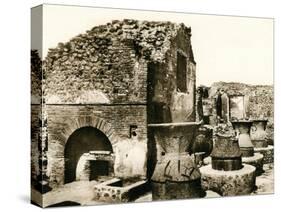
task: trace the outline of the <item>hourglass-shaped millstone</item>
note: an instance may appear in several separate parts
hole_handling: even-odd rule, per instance
[[[254,146],[254,147],[259,148],[263,147],[267,147],[268,145],[266,138],[266,129],[267,121],[269,120],[263,119],[255,119],[251,121],[253,121],[253,124],[251,128],[251,139]]]
[[[242,153],[242,157],[249,157],[254,156],[254,147],[251,140],[250,135],[250,130],[253,122],[249,120],[240,120],[238,121],[232,121],[232,124],[234,128],[238,133],[238,141],[241,153]]]
[[[184,123],[173,123],[151,124],[148,125],[150,131],[152,132],[155,139],[157,152],[163,153],[158,155],[157,161],[153,175],[151,179],[152,183],[152,196],[153,200],[159,200],[176,199],[200,197],[203,196],[203,192],[201,188],[200,180],[201,174],[195,163],[194,158],[188,153],[194,141],[194,137],[200,123],[198,122],[188,122]]]
[[[191,149],[192,153],[203,153],[201,154],[203,157],[207,157],[211,154],[213,147],[213,128],[208,125],[202,125],[197,131],[195,138],[195,142],[193,144]]]
[[[230,135],[218,133],[215,134],[214,145],[213,150],[211,154],[212,162],[212,168],[216,170],[223,170],[225,171],[238,170],[242,168],[241,154],[237,139],[233,138],[233,136],[231,135]]]

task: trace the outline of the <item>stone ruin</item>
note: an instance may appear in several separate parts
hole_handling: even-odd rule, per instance
[[[273,163],[273,136],[273,103],[270,94],[271,90],[264,87],[252,87],[243,85],[216,83],[211,87],[201,86],[196,89],[196,63],[193,56],[191,41],[191,29],[182,24],[128,20],[121,21],[115,20],[105,25],[97,26],[65,43],[59,43],[57,47],[50,50],[42,62],[36,51],[32,51],[31,75],[32,79],[32,115],[31,119],[32,131],[32,186],[42,193],[50,193],[80,182],[93,182],[90,199],[101,202],[126,202],[133,201],[138,197],[151,190],[153,200],[193,198],[206,196],[205,190],[212,190],[223,196],[232,195],[249,194],[254,190],[256,175],[261,174],[263,162]],[[247,136],[246,151],[240,138]],[[245,107],[241,108],[235,102],[242,99]],[[266,128],[266,122],[260,117],[268,117],[268,124]],[[61,203],[71,201],[62,198]],[[51,202],[55,205],[61,202]]]
[[[204,166],[199,169],[202,175],[202,187],[206,190],[212,190],[223,196],[229,196],[250,194],[254,190],[255,186],[256,177],[255,173],[256,169],[255,167],[247,164],[242,164],[241,153],[238,141],[235,137],[231,128],[225,127],[224,125],[216,127],[216,131],[214,133],[215,138],[214,142],[214,146],[213,150],[211,154],[211,165]]]
[[[31,85],[33,89],[43,84],[44,102],[36,101],[36,92],[32,92],[32,183],[35,187],[38,183],[36,176],[41,174],[38,168],[38,138],[39,133],[37,120],[40,113],[39,108],[44,108],[48,125],[47,139],[48,149],[43,150],[46,163],[42,164],[47,176],[46,180],[53,192],[75,182],[80,182],[92,180],[104,184],[95,186],[97,193],[102,186],[104,190],[132,194],[126,191],[135,191],[139,184],[134,183],[149,180],[154,172],[157,159],[163,152],[156,144],[153,133],[146,124],[177,123],[187,122],[192,123],[196,121],[195,94],[196,64],[194,60],[190,39],[191,35],[191,29],[182,24],[176,24],[168,22],[153,22],[130,20],[113,21],[105,25],[97,26],[83,34],[77,36],[65,43],[59,43],[57,47],[49,50],[48,54],[42,63],[42,69],[32,68],[32,75],[36,76],[37,83]],[[102,202],[109,197],[118,201],[124,201],[112,193],[95,194]],[[117,189],[105,189],[111,187],[111,179],[116,179],[118,187],[124,182],[127,186]],[[200,185],[200,175],[196,175],[197,181]],[[192,166],[196,166],[191,158],[189,159]],[[131,182],[128,186],[125,182]]]

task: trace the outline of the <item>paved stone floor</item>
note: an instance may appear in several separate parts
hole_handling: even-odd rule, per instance
[[[92,201],[92,196],[93,186],[99,182],[93,181],[89,182],[85,181],[83,182],[79,182],[75,182],[67,184],[60,188],[56,189],[44,194],[44,206],[48,206],[56,204],[63,202],[69,201],[78,203],[82,205],[89,205],[104,204],[104,203]],[[274,168],[273,164],[264,164],[264,173],[256,178],[256,183],[257,189],[252,193],[253,195],[258,194],[269,194],[274,192]],[[135,200],[135,202],[143,202],[152,201],[152,196],[151,192],[149,192]],[[207,191],[206,198],[219,197],[221,196],[212,191]],[[35,197],[39,198],[39,193],[34,190],[32,190]]]
[[[274,165],[272,164],[264,164],[263,169],[264,169],[264,173],[256,178],[256,184],[257,188],[256,189],[252,194],[252,195],[263,194],[272,194],[274,191]],[[141,202],[150,201],[152,200],[152,196],[151,192],[137,199],[136,202]],[[219,197],[221,196],[217,193],[209,190],[205,192],[207,193],[206,194],[205,198],[212,198]]]

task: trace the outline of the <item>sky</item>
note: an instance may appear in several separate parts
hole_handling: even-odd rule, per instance
[[[214,82],[222,81],[229,82],[240,82],[250,84],[256,84],[269,85],[273,84],[274,44],[273,30],[274,26],[274,20],[267,18],[255,18],[226,16],[178,13],[174,13],[133,10],[126,10],[87,7],[51,5],[44,5],[43,12],[43,58],[47,55],[48,49],[56,47],[59,42],[66,42],[76,35],[83,33],[95,26],[105,24],[114,20],[131,19],[153,21],[169,21],[177,23],[183,23],[187,26],[191,26],[192,34],[191,41],[193,46],[194,56],[197,66],[197,85],[210,85]],[[38,48],[38,40],[34,39],[31,43],[32,48]]]

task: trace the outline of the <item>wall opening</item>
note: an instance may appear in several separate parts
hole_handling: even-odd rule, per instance
[[[65,183],[69,183],[76,180],[76,170],[77,164],[81,156],[85,153],[92,151],[108,151],[113,152],[112,146],[109,140],[105,134],[98,129],[93,127],[83,127],[78,129],[71,134],[67,141],[65,148],[64,155],[65,160],[64,181]],[[105,163],[96,163],[96,167],[93,165],[90,170],[97,168],[97,171],[94,173],[101,173],[101,166],[105,165]]]
[[[98,180],[98,177],[103,176],[108,176],[109,174],[109,161],[101,160],[94,160],[90,161],[90,180]]]
[[[179,92],[183,92],[186,93],[187,91],[187,58],[183,55],[178,52],[177,53],[177,75],[176,73],[177,81],[177,89]]]

